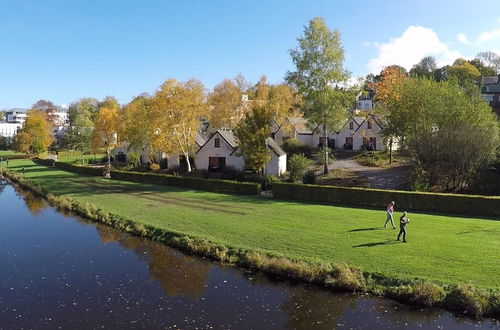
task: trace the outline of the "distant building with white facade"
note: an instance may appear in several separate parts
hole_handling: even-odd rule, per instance
[[[18,130],[22,128],[22,124],[18,123],[0,123],[0,136],[7,138],[8,142],[12,144],[13,137],[17,134]]]
[[[9,110],[5,111],[5,121],[8,123],[15,123],[22,124],[26,121],[28,109],[22,108],[14,108]]]

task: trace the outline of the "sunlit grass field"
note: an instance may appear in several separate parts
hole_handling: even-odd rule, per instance
[[[11,169],[19,171],[22,165],[25,169],[25,176],[51,193],[89,202],[108,211],[138,222],[205,238],[223,244],[281,255],[298,260],[318,260],[335,263],[345,262],[367,271],[404,279],[416,278],[446,283],[471,283],[484,288],[500,288],[500,222],[492,219],[414,213],[409,215],[411,221],[408,227],[408,244],[396,241],[398,230],[382,228],[385,221],[385,210],[311,204],[260,197],[240,196],[191,190],[169,186],[134,183],[80,175],[38,165],[27,159],[10,161]],[[397,222],[401,210],[397,210],[394,217]]]

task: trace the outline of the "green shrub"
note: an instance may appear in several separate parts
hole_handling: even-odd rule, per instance
[[[311,161],[303,154],[297,154],[290,157],[289,164],[290,179],[293,183],[294,182],[301,180],[305,169],[310,165]]]
[[[317,176],[314,170],[307,170],[303,176],[302,180],[304,184],[316,184],[317,178]]]
[[[290,138],[285,141],[281,146],[283,150],[287,153],[288,157],[291,157],[292,155],[299,154],[304,154],[307,158],[311,158],[312,154],[312,149],[309,145],[304,144],[299,140],[294,138]]]
[[[311,201],[325,203],[339,204],[369,207],[385,207],[388,201],[394,200],[401,209],[470,215],[496,217],[500,216],[500,197],[496,196],[481,196],[434,193],[418,192],[398,191],[374,189],[310,185],[278,182],[273,185],[273,195],[277,198],[291,199],[305,201]]]

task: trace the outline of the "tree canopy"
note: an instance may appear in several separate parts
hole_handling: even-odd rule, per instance
[[[346,110],[351,101],[352,96],[341,87],[349,77],[349,73],[344,68],[344,50],[341,43],[341,36],[338,30],[330,31],[324,20],[319,17],[314,17],[304,29],[304,35],[298,38],[298,47],[289,51],[296,70],[286,74],[286,81],[296,87],[304,102],[302,107],[304,115],[311,124],[321,126],[324,137],[328,139],[328,133],[340,126],[347,116]],[[326,161],[328,158],[328,149],[324,148],[323,155]],[[328,166],[325,160],[324,172],[328,174]]]

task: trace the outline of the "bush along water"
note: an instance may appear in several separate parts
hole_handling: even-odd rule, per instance
[[[7,170],[1,173],[19,187],[47,200],[49,204],[61,211],[73,213],[129,233],[135,235],[149,238],[190,253],[237,266],[261,272],[282,280],[296,281],[312,284],[335,291],[359,293],[369,293],[380,296],[384,296],[408,305],[427,307],[442,307],[460,314],[464,314],[472,317],[491,316],[500,316],[500,291],[486,290],[479,289],[470,284],[453,286],[416,280],[411,281],[385,277],[380,275],[368,273],[344,263],[336,265],[317,261],[296,260],[259,251],[252,251],[210,241],[204,238],[142,224],[108,212],[91,204],[64,197],[56,196],[47,192],[42,188],[25,179],[22,175]]]

